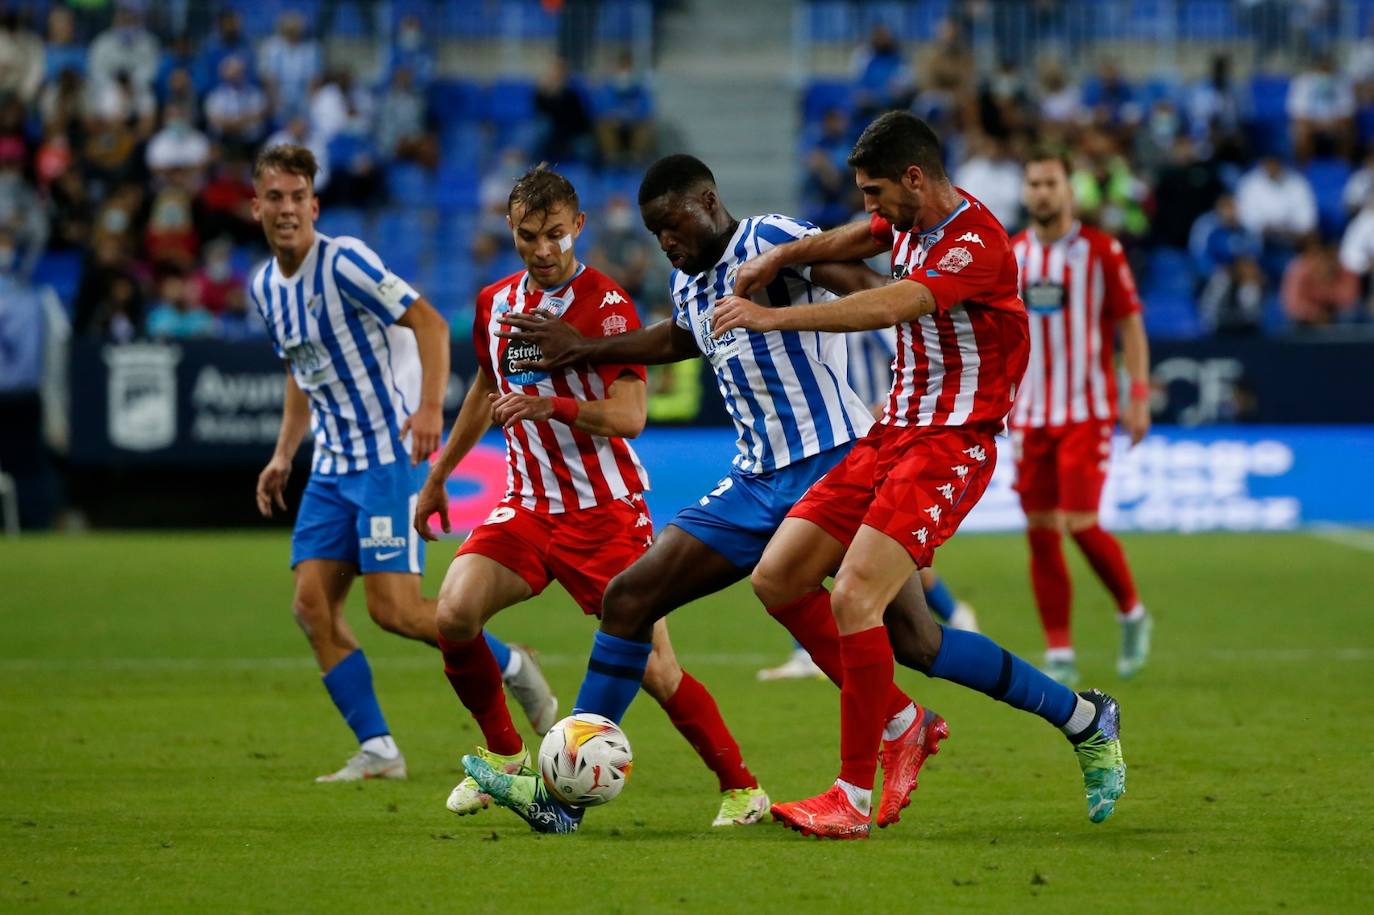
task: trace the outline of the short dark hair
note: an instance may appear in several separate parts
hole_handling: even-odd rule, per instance
[[[847,160],[850,168],[861,169],[872,177],[897,181],[909,166],[916,165],[933,178],[946,178],[939,139],[927,123],[914,115],[901,111],[889,111],[879,116],[864,129]]]
[[[575,213],[580,209],[578,193],[572,183],[564,176],[554,171],[547,162],[541,162],[522,176],[514,185],[508,198],[508,214],[518,204],[523,206],[526,214],[547,213],[563,204],[568,204]]]
[[[1028,166],[1033,163],[1048,162],[1052,161],[1057,162],[1062,166],[1066,178],[1071,177],[1074,171],[1071,157],[1066,147],[1060,145],[1042,144],[1033,145],[1024,159],[1024,165]]]
[[[687,154],[676,154],[658,159],[648,168],[641,182],[638,194],[638,204],[643,205],[664,195],[689,192],[703,185],[715,185],[714,173],[699,159]]]
[[[255,181],[266,171],[270,169],[305,177],[312,185],[319,170],[316,158],[311,150],[303,146],[290,144],[281,144],[264,149],[255,160],[253,170],[253,177]]]

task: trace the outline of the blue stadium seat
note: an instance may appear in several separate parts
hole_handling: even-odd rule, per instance
[[[1177,5],[1179,35],[1198,41],[1233,41],[1241,36],[1241,30],[1233,14],[1234,3],[1230,0],[1188,0]]]
[[[830,1],[828,2],[814,2],[804,5],[806,20],[804,28],[805,34],[815,43],[851,43],[857,39],[858,31],[851,3]]]
[[[498,125],[524,124],[532,117],[535,88],[530,81],[520,78],[506,78],[494,81],[482,90],[482,99],[480,109],[483,120]]]
[[[1337,238],[1344,227],[1346,216],[1341,197],[1352,170],[1347,161],[1336,159],[1317,159],[1309,163],[1305,170],[1305,174],[1311,184],[1316,199],[1322,236],[1329,239]]]
[[[386,179],[388,193],[392,200],[403,205],[414,206],[423,206],[432,205],[432,190],[428,176],[422,167],[411,163],[397,162],[387,166]]]
[[[44,253],[37,262],[32,279],[34,285],[50,285],[66,309],[70,311],[82,274],[82,254],[77,250],[50,251]]]
[[[838,109],[848,114],[854,110],[854,91],[851,83],[844,79],[818,79],[811,80],[804,92],[802,102],[803,119],[804,127],[819,123],[828,111]]]
[[[428,102],[431,114],[444,128],[452,121],[474,121],[481,117],[483,96],[482,90],[473,82],[460,79],[442,79],[434,82],[428,89]]]
[[[1247,129],[1254,153],[1258,155],[1272,154],[1286,157],[1291,151],[1291,140],[1286,105],[1289,83],[1288,75],[1256,74],[1250,80],[1250,118],[1247,124]]]
[[[333,236],[367,237],[366,218],[362,210],[354,208],[340,206],[323,208],[318,223],[319,230],[324,234]]]

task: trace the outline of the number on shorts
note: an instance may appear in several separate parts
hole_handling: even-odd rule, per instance
[[[699,504],[704,506],[707,505],[711,497],[719,497],[732,487],[733,481],[731,477],[726,477],[720,481],[717,485],[708,495],[704,496],[699,500]]]

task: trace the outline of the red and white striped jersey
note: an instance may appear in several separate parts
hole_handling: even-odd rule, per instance
[[[870,227],[875,240],[892,246],[892,277],[922,283],[936,299],[936,312],[897,326],[897,347],[893,365],[893,382],[881,423],[899,426],[956,426],[984,424],[1002,427],[1027,362],[1027,317],[1017,290],[1016,265],[1005,230],[988,209],[966,192],[957,189],[963,200],[957,209],[939,225],[925,231],[895,232],[888,222],[875,214]]]
[[[1030,363],[1011,418],[1013,427],[1055,427],[1087,421],[1114,422],[1117,412],[1117,390],[1113,365],[1116,321],[1142,309],[1131,271],[1119,241],[1099,230],[1075,223],[1067,234],[1049,245],[1042,244],[1031,229],[1024,230],[1011,241],[1019,268],[1021,293],[1028,311],[1031,348]]]
[[[538,347],[495,336],[502,314],[542,311],[562,318],[586,336],[610,336],[641,326],[633,302],[615,282],[594,269],[582,267],[570,282],[556,290],[541,290],[523,270],[484,288],[478,295],[474,323],[474,340],[480,369],[495,381],[499,392],[593,400],[606,399],[611,384],[623,375],[646,379],[643,365],[576,366],[549,372],[513,371],[512,363],[540,357]],[[593,435],[553,419],[545,422],[523,421],[504,431],[507,456],[507,501],[518,501],[523,508],[552,514],[593,507],[648,490],[648,477],[635,452],[623,438]]]

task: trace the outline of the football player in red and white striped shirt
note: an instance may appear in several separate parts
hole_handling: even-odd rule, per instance
[[[1099,525],[1098,509],[1109,463],[1118,402],[1114,363],[1115,337],[1119,331],[1130,388],[1123,424],[1135,445],[1149,432],[1148,345],[1135,284],[1120,242],[1105,233],[1074,220],[1069,161],[1063,152],[1039,150],[1031,155],[1025,169],[1024,198],[1032,223],[1011,241],[1019,268],[1021,294],[1029,311],[1030,361],[1011,416],[1017,464],[1017,488],[1027,518],[1032,586],[1047,642],[1045,672],[1072,686],[1078,678],[1070,632],[1071,583],[1061,546],[1061,533],[1067,530],[1116,602],[1122,629],[1118,674],[1131,677],[1147,660],[1152,622],[1140,600],[1120,543]]]
[[[527,370],[521,363],[541,359],[537,346],[508,339],[499,321],[503,315],[542,312],[562,318],[587,336],[610,336],[640,326],[633,302],[614,281],[577,261],[573,245],[585,222],[574,187],[564,178],[542,166],[525,175],[511,192],[508,213],[516,249],[527,269],[488,286],[479,295],[473,333],[481,370],[468,392],[450,434],[418,498],[414,524],[425,539],[435,539],[427,520],[437,512],[445,532],[449,529],[444,482],[493,422],[503,427],[507,453],[507,494],[458,550],[441,587],[437,610],[439,641],[449,682],[482,730],[487,745],[478,754],[501,771],[533,775],[529,754],[506,709],[500,672],[481,630],[498,611],[540,593],[556,579],[588,615],[599,616],[606,584],[648,550],[654,531],[642,494],[649,479],[626,439],[640,434],[646,419],[645,369],[639,365],[572,366],[547,372]],[[653,628],[653,649],[642,684],[718,777],[722,792],[759,788],[708,691],[676,662],[664,620]],[[468,776],[453,790],[446,805],[461,816],[485,808],[490,800]],[[525,816],[540,831],[574,831],[581,812],[551,823]]]
[[[930,566],[935,548],[949,538],[988,485],[996,455],[994,436],[1001,429],[1027,361],[1027,318],[1017,290],[1016,265],[1005,230],[978,201],[951,184],[943,166],[939,141],[926,123],[905,112],[888,112],[867,127],[849,158],[872,219],[779,246],[741,265],[734,289],[744,297],[790,264],[865,259],[890,248],[893,280],[830,302],[771,309],[738,297],[725,297],[716,306],[713,328],[718,336],[732,329],[852,332],[896,325],[899,334],[893,385],[883,417],[833,470],[810,488],[773,537],[753,575],[754,590],[772,613],[796,601],[830,601],[841,640],[841,771],[833,787],[815,798],[772,806],[773,816],[804,833],[836,838],[861,838],[869,834],[872,785],[883,727],[881,697],[891,685],[895,645],[905,665],[959,683],[1046,719],[1065,733],[1076,748],[1092,821],[1105,820],[1124,791],[1125,765],[1120,752],[1118,703],[1098,690],[1077,694],[979,634],[937,626],[921,604],[917,568]],[[907,798],[893,804],[884,796],[877,822],[888,825]],[[826,596],[821,583],[834,572],[834,594]]]

